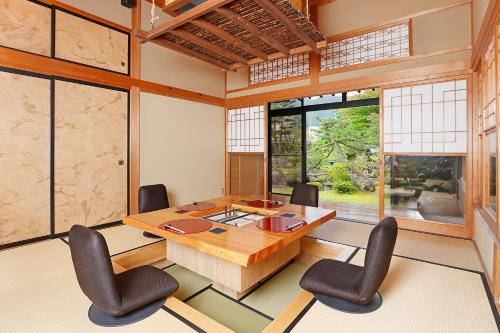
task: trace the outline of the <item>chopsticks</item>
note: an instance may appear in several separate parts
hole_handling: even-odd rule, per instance
[[[174,231],[180,234],[186,234],[186,232],[177,228],[174,227],[169,224],[165,224],[164,227],[165,229],[169,229]]]
[[[303,224],[305,224],[305,222],[303,221],[301,221],[293,225],[289,226],[286,227],[286,230],[290,230],[294,229],[294,228],[299,226]]]

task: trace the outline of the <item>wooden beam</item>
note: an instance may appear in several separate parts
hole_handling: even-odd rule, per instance
[[[129,183],[129,192],[130,214],[138,214],[138,193],[140,185],[140,88],[132,85],[130,92],[130,112],[129,119],[130,123],[129,138],[130,142],[129,149],[129,172],[130,176]],[[130,44],[130,74],[132,78],[140,80],[141,68],[141,47],[140,38],[131,35]],[[141,27],[141,6],[140,2],[131,10],[131,15],[132,29]]]
[[[195,19],[212,11],[217,8],[226,5],[234,0],[207,0],[207,1],[186,12],[175,17],[169,21],[159,25],[151,30],[152,31],[147,32],[142,42],[144,43],[152,40],[162,35],[167,32],[177,28]]]
[[[154,93],[159,95],[181,99],[218,106],[224,106],[225,99],[197,92],[137,79],[124,75],[104,70],[60,60],[16,50],[4,47],[0,47],[0,67],[4,67],[46,75],[66,78],[111,86],[124,89],[130,89],[134,86],[140,88],[142,92]]]
[[[268,55],[263,52],[252,47],[240,39],[227,32],[223,30],[217,26],[207,21],[201,19],[197,19],[191,22],[191,23],[218,37],[223,40],[244,51],[258,58],[263,61],[268,61]]]
[[[153,43],[190,56],[217,66],[229,71],[231,70],[228,65],[213,58],[209,56],[188,48],[176,43],[170,41],[163,38],[159,38],[152,40]]]
[[[297,23],[293,21],[286,15],[276,6],[271,2],[267,0],[252,0],[255,2],[277,20],[284,26],[294,35],[304,42],[307,45],[316,53],[320,52],[315,41],[297,25]]]
[[[248,60],[241,56],[237,54],[219,46],[208,41],[200,37],[195,34],[182,30],[173,30],[168,33],[170,33],[181,38],[185,40],[196,44],[218,55],[229,59],[234,61],[238,63],[248,64]]]
[[[192,0],[165,0],[165,5],[164,3],[163,10],[168,13],[177,10],[188,4],[192,2]]]
[[[236,13],[228,9],[224,8],[218,8],[214,10],[221,15],[229,19],[249,32],[256,38],[258,38],[265,42],[277,50],[283,53],[288,56],[290,53],[290,49],[286,47],[278,41],[272,37],[265,33],[259,28],[249,21]]]

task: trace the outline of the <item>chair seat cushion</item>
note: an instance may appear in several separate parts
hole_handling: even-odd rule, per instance
[[[177,281],[167,273],[159,269],[152,266],[141,266],[116,275],[116,282],[119,293],[122,298],[122,312],[127,313],[142,307],[162,298],[169,296],[177,290],[179,286]]]
[[[303,276],[300,282],[300,286],[304,289],[313,293],[320,294],[332,297],[344,299],[354,303],[358,303],[360,299],[358,288],[360,282],[363,274],[363,267],[358,266],[343,262],[327,259],[322,259],[309,268]]]

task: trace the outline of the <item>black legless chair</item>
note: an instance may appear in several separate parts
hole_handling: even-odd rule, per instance
[[[297,184],[293,189],[290,201],[291,204],[294,204],[314,207],[318,207],[319,203],[319,190],[317,186],[306,184]]]
[[[313,293],[318,301],[332,308],[349,313],[366,313],[374,311],[382,305],[382,297],[378,291],[388,272],[397,236],[398,230],[396,220],[392,217],[387,217],[374,228],[370,235],[363,267],[343,262],[327,259],[322,259],[309,268],[303,276],[300,282],[302,288]]]
[[[139,189],[139,213],[145,213],[158,210],[169,208],[169,204],[167,192],[166,187],[162,184],[151,185],[141,186]],[[143,233],[144,237],[153,238],[163,238],[161,237],[145,231]]]
[[[152,266],[141,266],[118,274],[114,274],[108,248],[105,239],[99,232],[80,225],[74,225],[69,232],[69,240],[73,264],[78,282],[83,292],[93,303],[88,312],[89,319],[97,325],[110,327],[127,325],[143,319],[151,315],[161,308],[166,298],[178,289],[178,282],[168,274],[161,270]]]

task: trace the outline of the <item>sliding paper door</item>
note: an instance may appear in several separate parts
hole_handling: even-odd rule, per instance
[[[1,114],[0,123],[0,245],[50,235],[50,80],[23,75],[0,72],[0,110]]]
[[[55,81],[55,88],[55,200],[55,233],[67,232],[75,223],[90,226],[100,225],[120,220],[127,214],[127,151],[128,97],[126,92],[69,82]]]

